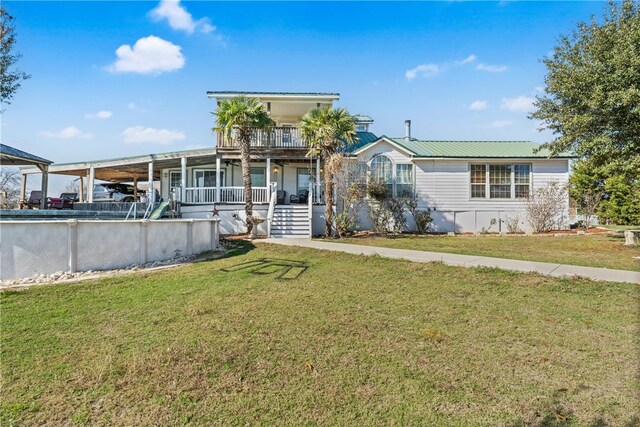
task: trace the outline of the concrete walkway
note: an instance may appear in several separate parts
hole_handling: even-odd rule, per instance
[[[640,272],[549,263],[457,254],[388,248],[338,243],[317,240],[285,238],[279,239],[270,238],[260,241],[264,242],[289,246],[294,246],[364,255],[377,255],[388,258],[401,259],[417,262],[442,262],[447,265],[467,267],[496,267],[502,269],[523,272],[532,272],[556,277],[573,276],[579,276],[595,280],[618,282],[640,283]]]

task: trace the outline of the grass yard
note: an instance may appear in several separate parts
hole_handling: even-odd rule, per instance
[[[598,227],[610,230],[620,231],[631,230],[640,230],[640,225],[599,225]]]
[[[439,235],[387,237],[361,237],[333,240],[337,242],[405,249],[483,256],[574,265],[636,271],[640,271],[640,259],[634,259],[633,256],[640,256],[640,247],[624,246],[624,236],[601,235],[569,236],[558,237],[548,236],[449,236]]]
[[[488,269],[470,269],[288,247],[244,243],[226,258],[159,272],[116,277],[78,284],[41,287],[1,294],[1,425],[353,425],[424,425],[469,426],[638,425],[638,325],[639,287],[629,284],[602,283],[575,279],[560,279]]]

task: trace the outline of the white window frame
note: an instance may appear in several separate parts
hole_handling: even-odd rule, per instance
[[[214,172],[214,176],[215,174],[216,168],[195,168],[193,169],[192,170],[192,187],[197,188],[215,188],[215,182],[213,187],[198,187],[197,184],[196,174],[197,172],[206,171],[210,171]],[[226,168],[222,168],[220,169],[221,175],[221,181],[220,186],[222,187],[226,186]]]
[[[529,165],[529,194],[531,194],[533,187],[533,164],[526,162],[519,162],[515,163],[511,162],[488,162],[484,163],[476,162],[470,162],[468,165],[467,179],[468,189],[468,199],[471,201],[519,201],[525,199],[521,197],[515,197],[515,165]],[[510,189],[510,197],[506,198],[490,198],[490,165],[506,165],[511,166]],[[471,169],[472,165],[484,165],[485,169],[485,197],[472,197]]]
[[[392,158],[384,153],[380,153],[373,156],[367,163],[369,169],[368,180],[372,175],[372,163],[374,159],[380,157],[384,156],[390,161],[391,165],[391,173],[392,197],[397,197],[397,165],[407,165],[411,166],[412,175],[411,179],[412,193],[412,197],[415,197],[416,193],[416,186],[415,182],[416,178],[416,171],[415,164],[412,162],[403,161],[399,162],[394,161]]]
[[[182,171],[179,169],[175,169],[173,170],[169,170],[169,175],[168,186],[170,194],[175,188],[180,188],[181,186],[181,184],[177,186],[176,187],[172,187],[171,185],[172,181],[172,176],[173,174],[177,174],[181,175]],[[180,182],[181,183],[181,179]]]

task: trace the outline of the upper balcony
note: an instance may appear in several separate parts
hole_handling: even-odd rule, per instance
[[[272,149],[276,150],[283,149],[302,149],[307,150],[308,146],[301,136],[300,129],[296,127],[288,126],[273,127],[270,131],[254,130],[251,141],[251,149]],[[231,138],[227,138],[223,133],[217,132],[217,149],[229,149],[234,150],[239,149],[237,141]]]
[[[295,126],[305,114],[314,108],[331,107],[339,98],[339,94],[334,93],[262,92],[215,91],[207,93],[208,97],[219,103],[237,96],[244,96],[258,98],[277,126],[268,132],[255,130],[251,142],[251,147],[260,150],[308,150],[307,145],[300,135],[299,129]],[[223,150],[238,150],[238,144],[231,138],[227,138],[218,131],[216,148]]]

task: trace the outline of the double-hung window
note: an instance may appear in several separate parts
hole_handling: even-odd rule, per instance
[[[494,164],[470,164],[470,195],[472,199],[519,199],[528,197],[530,192],[531,180],[531,164],[511,164],[498,163]]]
[[[489,164],[489,198],[494,199],[500,199],[511,198],[511,177],[512,165],[500,164]]]
[[[396,164],[396,197],[405,198],[409,198],[413,197],[413,164]]]
[[[486,198],[486,186],[487,182],[486,177],[486,165],[482,164],[472,164],[470,170],[471,178],[471,198]]]

